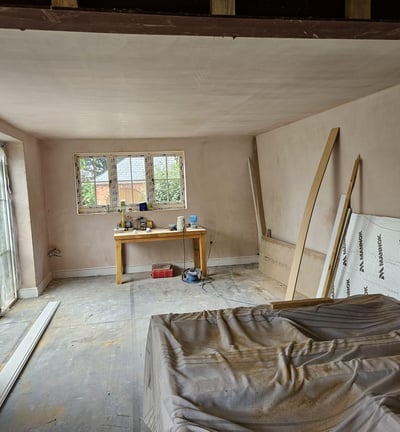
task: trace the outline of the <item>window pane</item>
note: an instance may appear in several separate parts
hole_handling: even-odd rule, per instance
[[[153,158],[154,170],[154,179],[165,179],[167,178],[167,174],[166,157],[164,156],[157,156]]]
[[[96,204],[96,198],[95,187],[94,183],[82,183],[81,187],[82,201],[82,205],[85,206],[95,206]]]
[[[81,181],[84,182],[93,181],[94,179],[94,161],[92,157],[87,157],[85,158],[80,158],[80,171]]]
[[[81,157],[79,160],[81,184],[81,205],[91,207],[101,205],[109,205],[110,201],[109,178],[107,166],[107,158],[103,157]]]
[[[147,201],[145,174],[145,160],[144,156],[125,156],[125,157],[116,157],[117,171],[118,193],[118,200],[120,201],[124,200],[128,204],[132,204]]]
[[[174,180],[170,180],[168,190],[169,188],[169,201],[174,202],[180,202],[181,200],[181,190],[179,178]]]
[[[134,203],[146,202],[147,200],[146,187],[146,183],[145,181],[139,182],[141,181],[135,181],[134,184],[133,193]]]
[[[157,156],[153,158],[154,170],[154,177],[155,199],[156,202],[180,202],[182,197],[180,178],[180,162],[178,156],[169,155],[167,156]]]
[[[159,180],[154,182],[155,202],[168,202],[168,185],[167,181],[163,181]]]
[[[97,205],[109,205],[110,203],[110,194],[109,183],[107,182],[99,182],[101,183],[96,183],[96,193]]]
[[[80,168],[81,180],[84,182],[94,181],[98,177],[105,173],[107,177],[107,182],[108,180],[107,163],[107,159],[103,157],[82,157],[79,159],[80,163]]]
[[[107,159],[99,157],[100,158],[94,158],[94,168],[96,176],[95,179],[96,203],[96,205],[106,205],[110,204],[110,198],[109,177],[109,173],[107,165]]]
[[[167,160],[168,174],[168,178],[171,179],[179,179],[179,170],[180,172],[179,165],[179,158],[174,156],[168,156]]]

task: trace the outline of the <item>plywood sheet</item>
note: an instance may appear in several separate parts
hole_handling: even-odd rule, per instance
[[[285,285],[287,285],[295,248],[295,245],[276,239],[264,236],[262,240],[260,253],[259,268],[261,272]],[[303,254],[303,258],[297,285],[296,294],[297,297],[305,296],[311,298],[316,296],[316,290],[323,267],[326,255],[306,248]]]

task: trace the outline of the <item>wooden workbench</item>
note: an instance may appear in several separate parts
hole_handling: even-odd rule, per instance
[[[123,264],[123,250],[122,245],[128,243],[152,242],[170,240],[193,239],[193,252],[194,264],[196,268],[200,268],[204,276],[207,276],[206,248],[206,236],[207,230],[204,228],[187,228],[183,231],[171,231],[167,229],[156,229],[151,229],[151,232],[141,231],[126,231],[114,233],[116,260],[116,284],[122,284]]]

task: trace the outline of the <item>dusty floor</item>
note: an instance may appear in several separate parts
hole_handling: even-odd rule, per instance
[[[129,431],[140,432],[148,431],[141,421],[143,366],[148,323],[151,315],[172,312],[184,312],[259,304],[284,297],[284,286],[260,273],[255,265],[210,268],[209,278],[200,284],[183,283],[179,275],[173,278],[153,279],[147,274],[126,275],[123,285],[116,285],[114,276],[54,280],[39,299],[19,300],[8,314],[0,320],[0,369],[7,360],[48,301],[60,300],[60,306],[26,366],[0,411],[0,432],[44,431],[89,432]]]

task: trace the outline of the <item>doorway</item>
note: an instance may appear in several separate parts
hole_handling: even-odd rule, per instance
[[[18,278],[18,272],[16,248],[14,222],[12,207],[12,197],[9,185],[9,181],[7,167],[7,160],[4,145],[0,143],[0,315],[6,311],[17,298]]]

